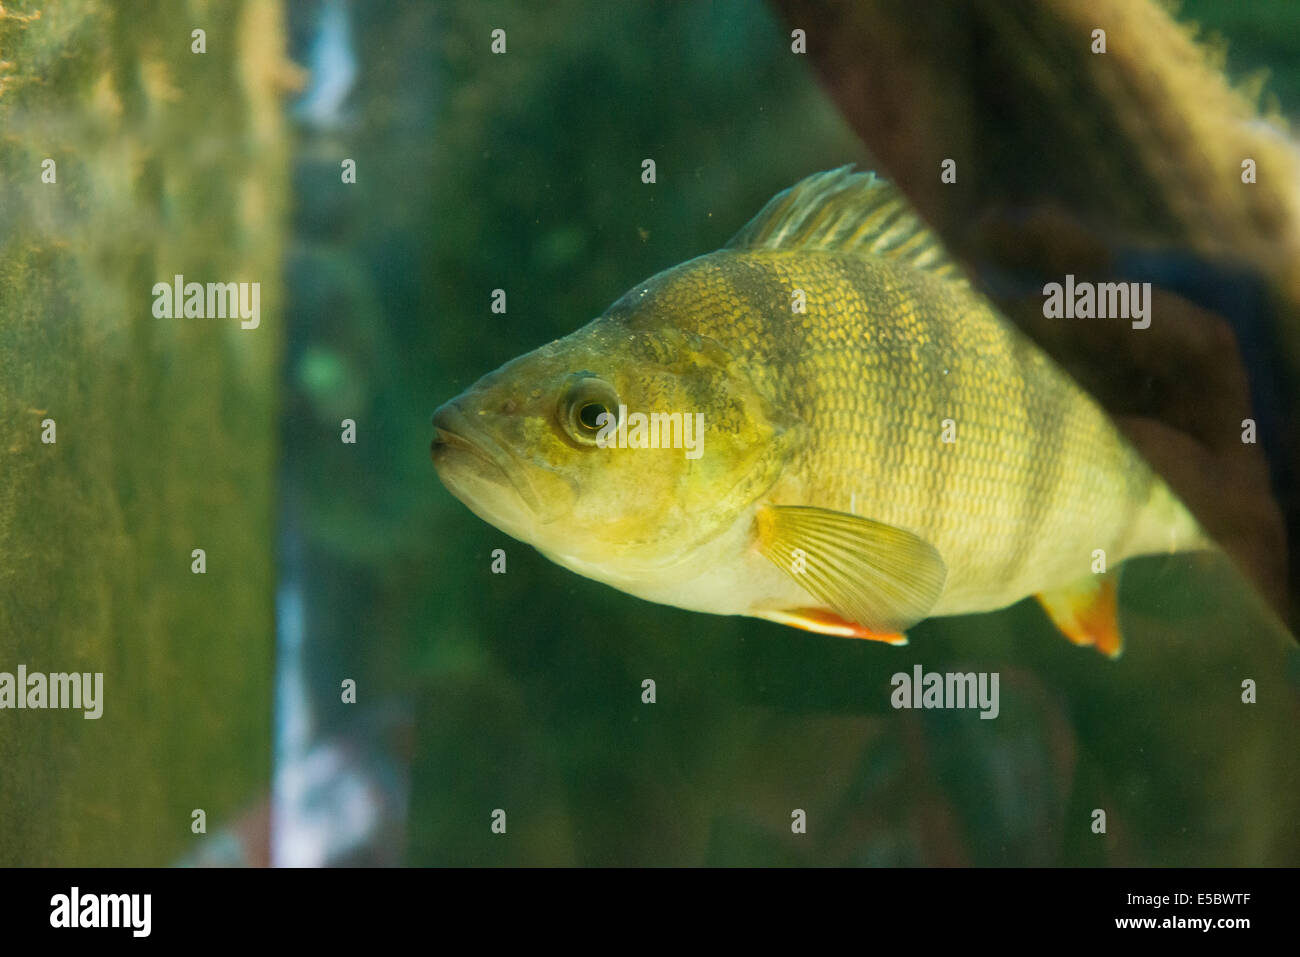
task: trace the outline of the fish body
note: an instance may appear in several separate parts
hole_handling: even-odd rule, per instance
[[[964,280],[893,188],[871,175],[838,170],[811,177],[776,198],[725,248],[674,267],[636,286],[584,329],[504,366],[438,412],[434,455],[442,480],[477,513],[568,568],[650,600],[704,612],[758,616],[816,631],[902,642],[905,628],[925,617],[989,611],[1035,594],[1070,638],[1118,654],[1114,570],[1126,557],[1207,546],[1195,521],[1089,396]],[[586,442],[585,427],[604,410],[609,424],[628,411],[703,413],[704,445],[696,461],[674,448],[612,448]]]

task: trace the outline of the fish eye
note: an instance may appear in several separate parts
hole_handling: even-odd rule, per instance
[[[588,402],[581,407],[578,412],[578,421],[583,428],[594,431],[600,427],[601,423],[600,416],[610,411],[600,402]]]
[[[592,446],[597,445],[597,436],[610,420],[601,418],[607,415],[613,416],[616,424],[619,407],[619,396],[609,383],[589,373],[580,373],[573,376],[563,392],[557,411],[560,424],[570,439],[581,445]]]

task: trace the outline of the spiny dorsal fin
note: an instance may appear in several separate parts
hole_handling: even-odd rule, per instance
[[[774,196],[755,217],[734,236],[724,248],[743,249],[848,251],[895,259],[940,275],[958,278],[961,274],[931,230],[920,220],[902,193],[887,181],[870,172],[853,172],[849,165],[837,169],[814,174]]]

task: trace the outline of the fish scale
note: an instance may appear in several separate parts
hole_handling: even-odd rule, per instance
[[[1070,639],[1118,655],[1120,646],[1114,573],[1098,574],[1094,551],[1103,550],[1107,573],[1133,555],[1210,546],[1195,521],[1084,391],[968,284],[896,191],[876,177],[842,169],[812,176],[776,197],[722,250],[690,260],[637,285],[587,327],[505,367],[457,402],[476,405],[480,416],[526,403],[515,379],[561,383],[560,393],[532,387],[535,408],[525,424],[495,417],[492,446],[524,445],[505,471],[535,459],[516,484],[549,483],[556,497],[572,501],[569,526],[516,519],[505,526],[569,567],[636,594],[698,610],[763,617],[816,631],[901,642],[903,629],[923,617],[993,610],[1034,594]],[[564,426],[574,377],[600,391],[605,411],[630,394],[660,410],[678,400],[705,417],[710,452],[685,464],[661,449],[635,463],[576,451],[585,441]],[[502,525],[502,493],[480,511]],[[797,289],[804,294],[804,310],[793,309]]]
[[[1061,581],[1090,575],[1094,548],[1115,564],[1136,553],[1167,551],[1170,517],[1190,536],[1194,524],[1172,507],[1167,490],[1092,399],[964,282],[934,276],[886,258],[819,251],[721,251],[687,262],[641,286],[652,293],[628,314],[609,312],[631,326],[667,321],[715,340],[753,367],[755,380],[779,406],[796,409],[813,438],[800,452],[770,500],[851,511],[910,530],[934,545],[950,568],[936,615],[995,609]],[[940,442],[943,419],[956,422],[956,442]],[[790,308],[795,288],[807,294],[805,313]],[[1142,528],[1133,523],[1146,506],[1159,513]]]

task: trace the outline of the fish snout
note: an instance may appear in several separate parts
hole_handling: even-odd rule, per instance
[[[524,452],[511,448],[509,439],[500,435],[495,425],[501,417],[485,409],[467,412],[460,402],[466,397],[460,396],[437,407],[431,419],[434,431],[431,447],[432,463],[444,485],[474,509],[473,498],[481,508],[502,512],[511,500],[528,513],[530,523],[546,524],[564,516],[578,495],[577,481],[560,469],[539,462]],[[503,413],[513,412],[519,401],[507,399],[500,408]],[[471,411],[479,406],[471,397]],[[502,521],[493,521],[501,528]]]
[[[434,466],[444,483],[462,481],[472,476],[479,485],[485,483],[514,489],[526,503],[535,508],[535,497],[525,478],[521,474],[520,462],[493,434],[489,425],[466,413],[457,400],[451,400],[439,407],[432,416],[434,434],[431,445],[431,454]]]
[[[454,399],[438,407],[431,417],[434,433],[431,446],[431,452],[436,457],[440,449],[455,446],[472,449],[473,445],[468,438],[469,420]]]
[[[465,412],[455,399],[445,403],[434,412],[431,421],[434,428],[431,450],[433,464],[441,475],[447,469],[460,470],[468,465],[481,472],[499,473],[498,478],[508,477],[511,458],[489,434]]]

